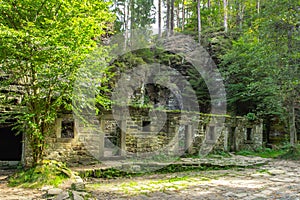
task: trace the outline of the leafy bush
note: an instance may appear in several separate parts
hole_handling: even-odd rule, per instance
[[[22,170],[13,175],[9,178],[9,185],[12,186],[19,186],[29,188],[36,188],[41,187],[45,185],[52,185],[57,187],[58,185],[62,183],[62,181],[73,176],[73,172],[63,163],[52,160],[44,160],[41,164],[26,170]]]
[[[297,146],[293,146],[289,147],[287,151],[285,151],[287,152],[279,156],[280,159],[297,160],[300,160],[300,145],[295,145]]]

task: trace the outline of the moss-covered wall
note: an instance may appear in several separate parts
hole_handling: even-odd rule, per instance
[[[223,150],[228,151],[235,151],[244,149],[253,150],[262,147],[262,120],[250,121],[241,117],[218,116],[170,111],[154,111],[159,116],[165,114],[164,122],[159,130],[150,123],[151,119],[160,120],[149,116],[149,109],[130,109],[130,116],[118,118],[107,112],[92,121],[93,127],[72,118],[72,115],[64,115],[56,120],[55,129],[53,133],[47,140],[49,145],[46,154],[46,158],[64,161],[72,165],[94,163],[98,160],[114,157],[127,156],[127,157],[151,153],[159,153],[163,149],[163,153],[181,155],[185,153],[193,154],[197,154],[201,151]],[[25,152],[26,162],[30,161],[29,149],[29,145],[26,145]],[[74,134],[70,134],[70,129],[72,123]],[[63,134],[64,131],[69,134]]]

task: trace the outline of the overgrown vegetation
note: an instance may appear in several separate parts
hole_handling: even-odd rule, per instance
[[[236,152],[237,155],[250,156],[259,156],[265,158],[272,158],[290,160],[300,160],[300,146],[299,144],[294,146],[289,145],[274,149],[266,148],[262,148],[261,150],[255,151],[245,151],[247,150]]]
[[[222,172],[217,174],[213,173],[214,174],[206,174],[184,173],[173,175],[167,177],[153,178],[147,178],[139,180],[133,180],[128,182],[126,181],[121,184],[116,185],[110,183],[106,184],[100,183],[93,183],[87,185],[87,190],[98,190],[106,192],[112,188],[114,188],[113,191],[119,193],[125,193],[129,195],[135,195],[144,194],[146,195],[153,192],[162,191],[164,192],[178,190],[190,187],[193,187],[207,181],[210,181],[214,179],[217,179],[228,174]]]
[[[74,81],[77,77],[76,74],[82,63],[95,49],[104,49],[105,47],[97,45],[101,42],[101,36],[105,35],[109,31],[107,25],[114,22],[114,14],[108,10],[110,4],[106,1],[88,0],[83,3],[77,0],[72,0],[68,1],[60,0],[38,1],[34,0],[22,1],[17,1],[3,0],[0,5],[0,81],[1,85],[0,96],[0,123],[10,121],[15,122],[14,126],[25,135],[31,148],[32,161],[34,166],[43,159],[45,149],[47,145],[46,139],[53,131],[53,124],[59,112],[70,111],[72,107],[71,103],[73,98],[72,94]],[[105,57],[103,52],[100,56]]]
[[[52,185],[56,187],[60,184],[65,180],[72,177],[73,176],[73,172],[63,163],[52,160],[43,160],[41,164],[26,170],[22,170],[13,175],[9,178],[9,186],[19,186],[27,188],[38,188],[47,185]]]
[[[279,158],[283,155],[288,154],[289,150],[289,147],[280,147],[282,148],[273,149],[267,148],[263,148],[256,151],[246,151],[248,150],[239,151],[235,153],[236,155],[249,156],[258,156],[264,158]]]
[[[280,156],[277,157],[281,159],[296,160],[300,160],[300,145],[296,145],[291,147],[285,152],[286,153],[280,155]]]
[[[123,171],[119,169],[113,168],[105,169],[89,170],[82,172],[78,174],[83,178],[88,178],[90,177],[97,178],[112,179],[120,177],[135,177],[154,174],[164,174],[180,172],[197,171],[221,170],[227,169],[236,168],[236,166],[217,166],[206,164],[200,165],[189,165],[175,164],[171,164],[154,171],[150,170],[151,171],[147,171],[147,169],[142,172],[133,172]]]

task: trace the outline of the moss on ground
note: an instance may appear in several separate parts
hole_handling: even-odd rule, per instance
[[[268,148],[264,148],[256,151],[252,151],[246,150],[240,151],[235,153],[236,155],[249,156],[258,156],[264,158],[277,158],[286,153],[287,152],[286,148],[272,149]]]
[[[9,178],[9,186],[19,186],[27,188],[38,188],[47,185],[51,185],[56,187],[64,181],[64,180],[73,176],[73,172],[63,163],[52,160],[44,160],[41,164],[31,168],[25,170],[25,169],[20,170]]]

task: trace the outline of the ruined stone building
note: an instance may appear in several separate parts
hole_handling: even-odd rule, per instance
[[[176,101],[176,95],[165,88],[154,87],[148,83],[148,92],[155,95],[148,94],[148,100],[151,105],[149,108],[140,108],[129,106],[126,107],[129,114],[120,113],[116,116],[112,111],[103,110],[101,115],[90,117],[85,121],[78,117],[71,114],[61,114],[55,121],[53,133],[47,139],[48,146],[46,154],[46,158],[51,159],[55,159],[75,164],[88,162],[92,160],[119,159],[130,157],[165,154],[165,155],[206,154],[212,151],[236,151],[245,149],[250,150],[254,150],[262,147],[263,141],[263,126],[262,121],[258,119],[252,121],[242,117],[233,117],[226,115],[220,115],[204,114],[189,108],[190,102],[190,96],[180,102],[186,102],[189,109],[184,110],[178,101]],[[15,130],[12,129],[11,124],[0,124],[0,161],[5,164],[13,163],[22,161],[25,165],[30,159],[29,145],[27,145],[25,136],[21,134],[15,136]],[[177,53],[187,53],[186,59],[190,57],[191,63],[197,64],[198,60],[191,59],[200,52],[196,51],[197,44],[193,46],[187,42],[183,42],[184,46],[173,47],[174,42],[171,41],[166,44],[166,50],[170,49]],[[214,81],[215,86],[209,89],[217,91],[220,87],[221,81],[220,77],[214,77]],[[167,80],[172,83],[178,81],[180,76],[184,80],[188,79],[188,74],[183,75],[177,74],[173,80],[169,79]],[[199,61],[210,64],[209,59],[209,55],[204,55]],[[181,82],[182,90],[187,86],[186,82]],[[204,68],[211,77],[211,68]],[[163,81],[167,73],[163,73],[163,77],[158,81]],[[169,73],[174,74],[171,70],[166,69]],[[137,81],[140,75],[136,74]],[[137,98],[140,94],[135,94]],[[154,73],[160,70],[154,70]],[[147,73],[151,73],[148,69]]]
[[[262,147],[262,120],[250,121],[241,117],[219,116],[215,116],[203,114],[193,115],[193,119],[191,119],[191,114],[172,111],[156,111],[156,115],[163,112],[166,114],[165,122],[157,130],[157,125],[153,125],[151,121],[156,120],[148,115],[149,109],[137,109],[131,108],[131,116],[121,119],[116,119],[110,112],[104,113],[96,119],[92,125],[86,124],[78,119],[74,119],[72,115],[63,115],[56,120],[55,131],[47,140],[49,145],[47,151],[47,158],[65,161],[72,164],[88,162],[92,160],[97,160],[139,156],[147,153],[154,154],[180,155],[189,154],[197,154],[201,151],[205,151],[220,150],[225,151],[254,150]],[[2,164],[8,164],[8,160],[13,165],[18,161],[27,162],[30,158],[28,147],[23,141],[27,139],[20,134],[15,137],[14,132],[9,125],[0,127],[1,136],[0,157]],[[221,117],[223,122],[220,124],[218,121]]]

